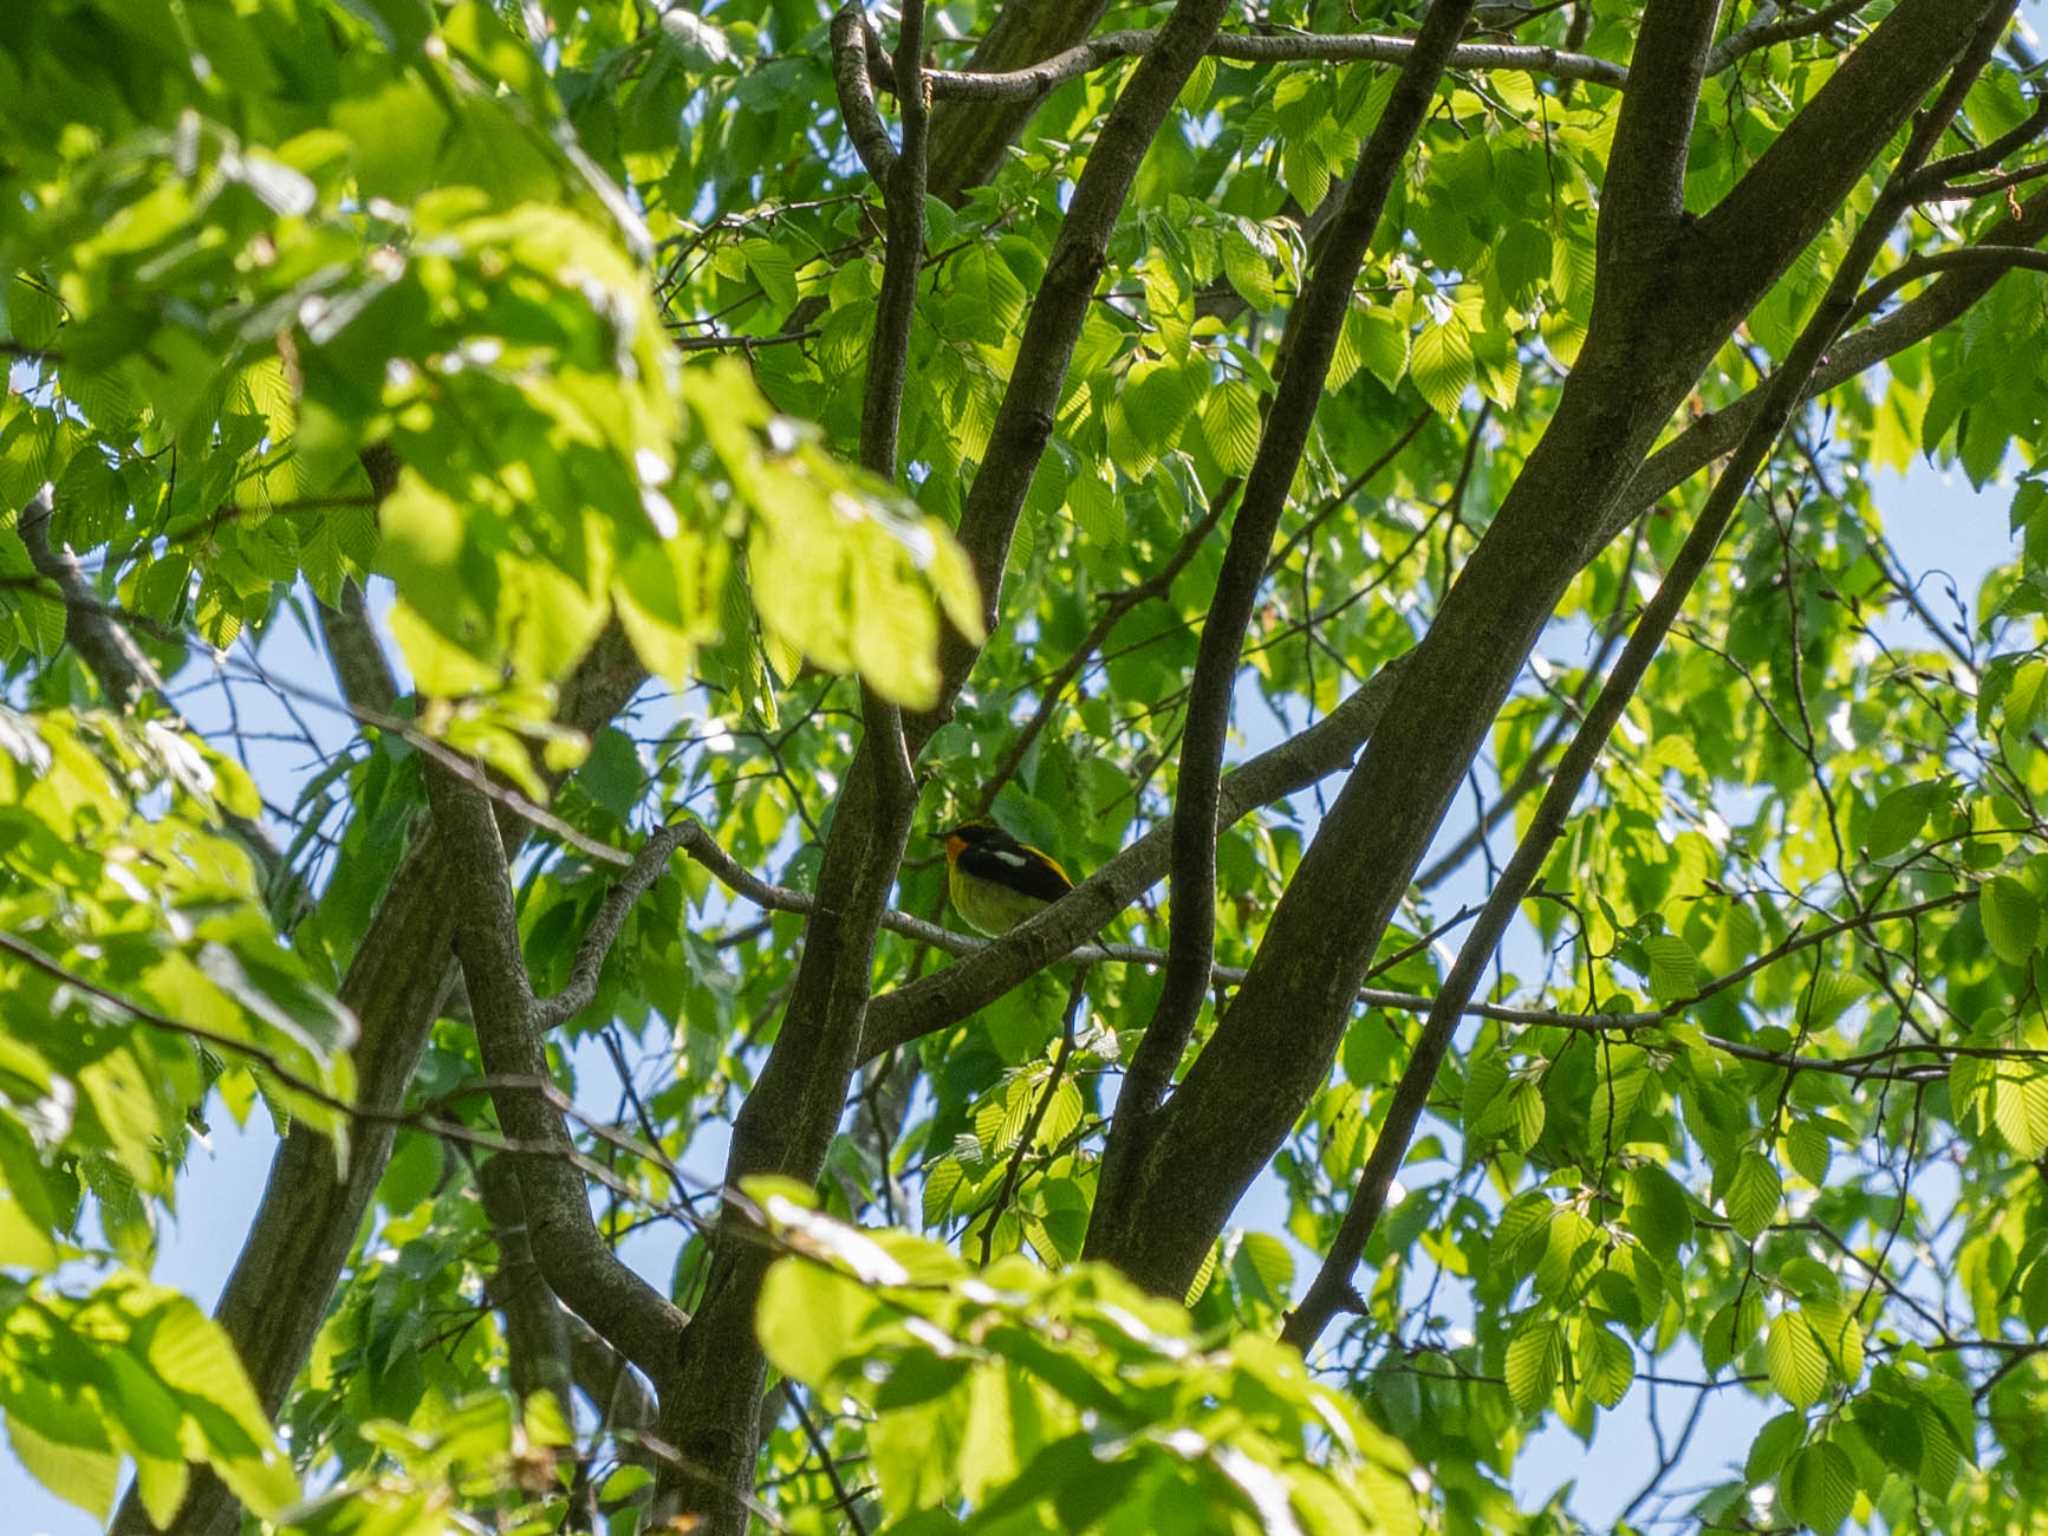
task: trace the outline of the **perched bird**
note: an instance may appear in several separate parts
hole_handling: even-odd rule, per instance
[[[977,819],[942,832],[949,870],[948,889],[954,908],[969,926],[983,935],[994,936],[1011,929],[1071,890],[1074,883],[1057,861],[1039,849],[1022,843],[991,821]]]

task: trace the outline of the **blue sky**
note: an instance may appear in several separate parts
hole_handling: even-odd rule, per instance
[[[155,1278],[189,1293],[211,1309],[220,1294],[264,1185],[276,1137],[260,1107],[245,1130],[218,1113],[207,1145],[196,1147],[179,1189],[178,1214],[164,1221]],[[1968,602],[1986,571],[2011,554],[2006,515],[2010,492],[1997,486],[1978,493],[1962,478],[1917,463],[1905,477],[1883,475],[1876,495],[1896,550],[1914,575],[1945,573]],[[1617,1411],[1604,1417],[1591,1450],[1563,1430],[1548,1430],[1524,1451],[1516,1486],[1525,1505],[1539,1503],[1565,1482],[1577,1483],[1573,1508],[1598,1528],[1612,1521],[1656,1460],[1644,1407],[1648,1388],[1639,1383]],[[1713,1393],[1673,1483],[1706,1482],[1741,1461],[1757,1425],[1773,1410],[1741,1390]],[[0,1451],[0,1508],[14,1512],[0,1524],[25,1536],[94,1536],[96,1521],[45,1493],[7,1452]],[[263,648],[264,664],[282,676],[324,693],[332,689],[324,663],[289,620],[275,625]],[[665,1225],[629,1242],[625,1256],[651,1278],[668,1275],[677,1238]],[[1254,1188],[1237,1214],[1244,1225],[1279,1231],[1285,1210],[1268,1182]],[[612,1068],[594,1045],[578,1066],[596,1113],[608,1114]],[[260,690],[248,689],[240,699],[245,730],[294,729]],[[1273,726],[1263,708],[1239,708],[1247,753],[1270,743]],[[354,733],[344,716],[315,713],[307,717],[327,748],[338,748]],[[222,724],[218,689],[196,693],[185,704],[201,730]],[[694,1148],[684,1171],[715,1183],[722,1165],[722,1144]],[[1445,911],[1481,892],[1470,868],[1437,896]],[[282,761],[254,760],[259,773],[303,774],[305,764],[289,760],[286,749],[257,744],[256,752],[278,754]],[[2048,18],[2048,0],[2028,0],[2021,10],[2038,31]],[[1297,1254],[1298,1280],[1305,1285],[1313,1267],[1310,1255]],[[1930,600],[1946,614],[1939,580],[1924,589]],[[1455,819],[1440,841],[1453,840],[1464,824]],[[1670,1429],[1679,1413],[1667,1402],[1664,1421]],[[181,685],[201,675],[188,669]]]
[[[263,1188],[276,1139],[260,1107],[245,1130],[218,1113],[208,1143],[196,1148],[179,1190],[178,1213],[164,1222],[156,1277],[211,1305],[217,1300]],[[1947,572],[1968,600],[1987,569],[2009,556],[2008,491],[1996,485],[1979,494],[1959,475],[1946,475],[1922,463],[1903,478],[1886,475],[1877,493],[1891,537],[1910,570]],[[1604,1420],[1591,1450],[1562,1430],[1547,1431],[1525,1452],[1517,1482],[1524,1499],[1539,1502],[1566,1480],[1579,1484],[1574,1504],[1582,1515],[1602,1525],[1624,1504],[1655,1459],[1642,1401],[1648,1389],[1640,1384],[1620,1409]],[[1744,1392],[1714,1394],[1676,1481],[1702,1481],[1740,1459],[1768,1407]],[[36,1536],[89,1536],[99,1528],[91,1518],[49,1497],[9,1455],[0,1454],[0,1507],[14,1511],[9,1528]],[[322,663],[293,623],[277,624],[262,650],[266,666],[319,691],[330,688]],[[629,1244],[627,1257],[652,1278],[668,1275],[676,1237],[658,1226]],[[1285,1210],[1270,1184],[1250,1192],[1238,1218],[1246,1225],[1279,1231]],[[614,1077],[602,1053],[593,1046],[578,1075],[591,1089],[593,1111],[608,1114]],[[247,730],[290,729],[289,721],[262,719],[267,703],[253,688],[242,695],[243,724]],[[216,723],[218,689],[202,689],[183,700],[200,729]],[[686,1170],[715,1183],[723,1147],[706,1143],[693,1151]],[[352,729],[342,716],[315,714],[308,721],[329,747],[344,744]],[[1240,750],[1255,751],[1267,744],[1264,710],[1239,708],[1250,737]],[[1476,874],[1469,874],[1470,890],[1447,884],[1437,901],[1447,909],[1480,892]],[[1300,1254],[1297,1265],[1302,1284],[1313,1270],[1311,1256]],[[266,767],[297,774],[304,766],[288,759]],[[203,672],[187,670],[180,685],[202,680]],[[1677,1415],[1666,1402],[1667,1428]]]

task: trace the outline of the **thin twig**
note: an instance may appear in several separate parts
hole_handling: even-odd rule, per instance
[[[1062,1023],[1062,1037],[1045,1083],[1023,1127],[989,1211],[984,1218],[980,1242],[980,1263],[985,1268],[989,1262],[996,1228],[1014,1193],[1026,1158],[1051,1103],[1061,1085],[1076,1044],[1078,1014],[1088,975],[1087,965],[1079,965],[1071,983]]]

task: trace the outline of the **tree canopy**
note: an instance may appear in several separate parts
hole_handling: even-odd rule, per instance
[[[0,1421],[26,1472],[121,1532],[1206,1532],[2036,1530],[2048,1505],[2048,474],[2048,79],[2011,0],[1548,4],[1036,0],[34,0],[0,32]],[[194,1143],[225,1117],[276,1126],[272,1175],[216,1314],[151,1278],[161,1215],[205,1195]],[[2009,501],[2013,557],[1971,584],[1916,569],[1889,537],[1879,479],[1926,459]],[[984,816],[1061,862],[1077,888],[993,940],[951,910],[938,829]],[[1628,1486],[1525,1499],[1532,1440],[1559,1427],[1591,1445],[1648,1430]],[[1731,1397],[1752,1405],[1753,1439],[1702,1456],[1701,1417]]]

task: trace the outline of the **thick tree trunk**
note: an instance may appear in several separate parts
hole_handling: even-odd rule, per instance
[[[1094,1209],[1087,1250],[1164,1295],[1182,1294],[1232,1211],[1327,1076],[1371,956],[1500,708],[1571,577],[1598,551],[1655,438],[1733,328],[1832,214],[1872,160],[1935,85],[1992,7],[1986,0],[1904,0],[1711,215],[1697,220],[1682,211],[1684,167],[1715,8],[1692,0],[1654,0],[1646,12],[1601,203],[1599,295],[1590,332],[1548,428],[1414,653],[1379,725],[1275,911],[1244,983],[1138,1153],[1126,1198]]]

